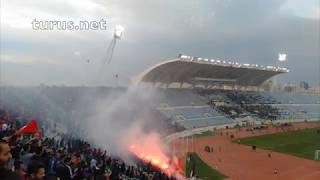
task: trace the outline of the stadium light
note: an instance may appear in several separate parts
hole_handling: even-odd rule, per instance
[[[121,39],[121,37],[124,31],[124,27],[120,25],[116,25],[114,35],[115,38]]]
[[[230,60],[230,61],[218,59],[211,59],[200,57],[196,57],[180,54],[179,54],[178,58],[179,58],[182,60],[186,60],[200,62],[208,62],[215,65],[228,66],[240,68],[246,68],[253,69],[277,71],[277,72],[281,71],[285,72],[289,72],[290,71],[286,68],[271,66],[266,66],[262,65],[245,63],[243,64],[236,61],[234,61]],[[120,29],[121,31],[121,28]]]
[[[183,59],[190,59],[190,56],[185,55],[181,55],[180,58]]]
[[[282,62],[285,61],[286,61],[287,57],[287,54],[283,53],[279,53],[278,56],[278,60]]]

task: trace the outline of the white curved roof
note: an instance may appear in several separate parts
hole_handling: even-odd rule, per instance
[[[218,82],[227,84],[231,83],[235,85],[248,86],[259,86],[268,79],[278,74],[289,72],[289,69],[284,68],[269,66],[264,67],[264,66],[245,64],[241,64],[233,62],[228,62],[220,60],[213,60],[198,58],[194,58],[187,56],[176,59],[170,60],[162,62],[151,67],[147,69],[138,76],[136,83],[143,82],[155,82],[168,83],[168,84],[177,82],[180,83],[191,83],[195,81],[207,81]]]

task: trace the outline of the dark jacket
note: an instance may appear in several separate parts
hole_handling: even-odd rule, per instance
[[[0,167],[0,179],[3,180],[18,180],[20,179],[18,174],[16,172],[12,172],[12,171],[7,169],[3,167]]]

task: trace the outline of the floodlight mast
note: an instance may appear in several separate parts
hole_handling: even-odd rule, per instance
[[[115,38],[120,40],[122,36],[124,29],[124,27],[120,25],[116,25],[114,33],[114,38]]]
[[[107,64],[111,64],[110,63],[112,59],[113,55],[117,40],[121,40],[122,34],[123,36],[124,28],[124,27],[120,25],[116,25],[115,28],[114,35],[112,41],[111,41],[107,50]]]

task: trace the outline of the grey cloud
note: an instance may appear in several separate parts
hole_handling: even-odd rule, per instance
[[[126,29],[123,38],[116,47],[113,61],[106,71],[108,82],[112,82],[114,73],[127,80],[152,65],[162,60],[175,57],[180,53],[204,57],[233,59],[243,62],[262,64],[276,64],[277,54],[282,51],[288,53],[288,61],[285,65],[292,70],[289,74],[283,76],[283,81],[294,81],[305,80],[317,85],[320,78],[315,75],[320,71],[315,64],[319,64],[319,19],[311,19],[299,17],[281,12],[281,8],[285,2],[284,0],[256,0],[238,1],[234,0],[214,1],[139,1],[103,1],[94,1],[110,11],[105,13],[115,20],[109,25],[123,24]],[[5,42],[5,51],[9,52],[22,41],[26,47],[33,47],[27,51],[20,51],[42,57],[49,56],[57,61],[62,62],[60,66],[67,66],[72,69],[65,78],[66,83],[73,84],[80,81],[76,79],[78,73],[83,73],[83,69],[88,69],[94,73],[94,69],[83,63],[87,59],[98,61],[104,58],[108,44],[112,37],[112,31],[98,32],[80,32],[73,36],[58,34],[49,35],[45,38],[39,39],[33,33],[32,38],[26,36],[21,32],[16,32],[23,38],[17,39],[14,34],[10,32]],[[73,51],[81,51],[81,57],[74,56]],[[63,76],[51,77],[59,82]]]

